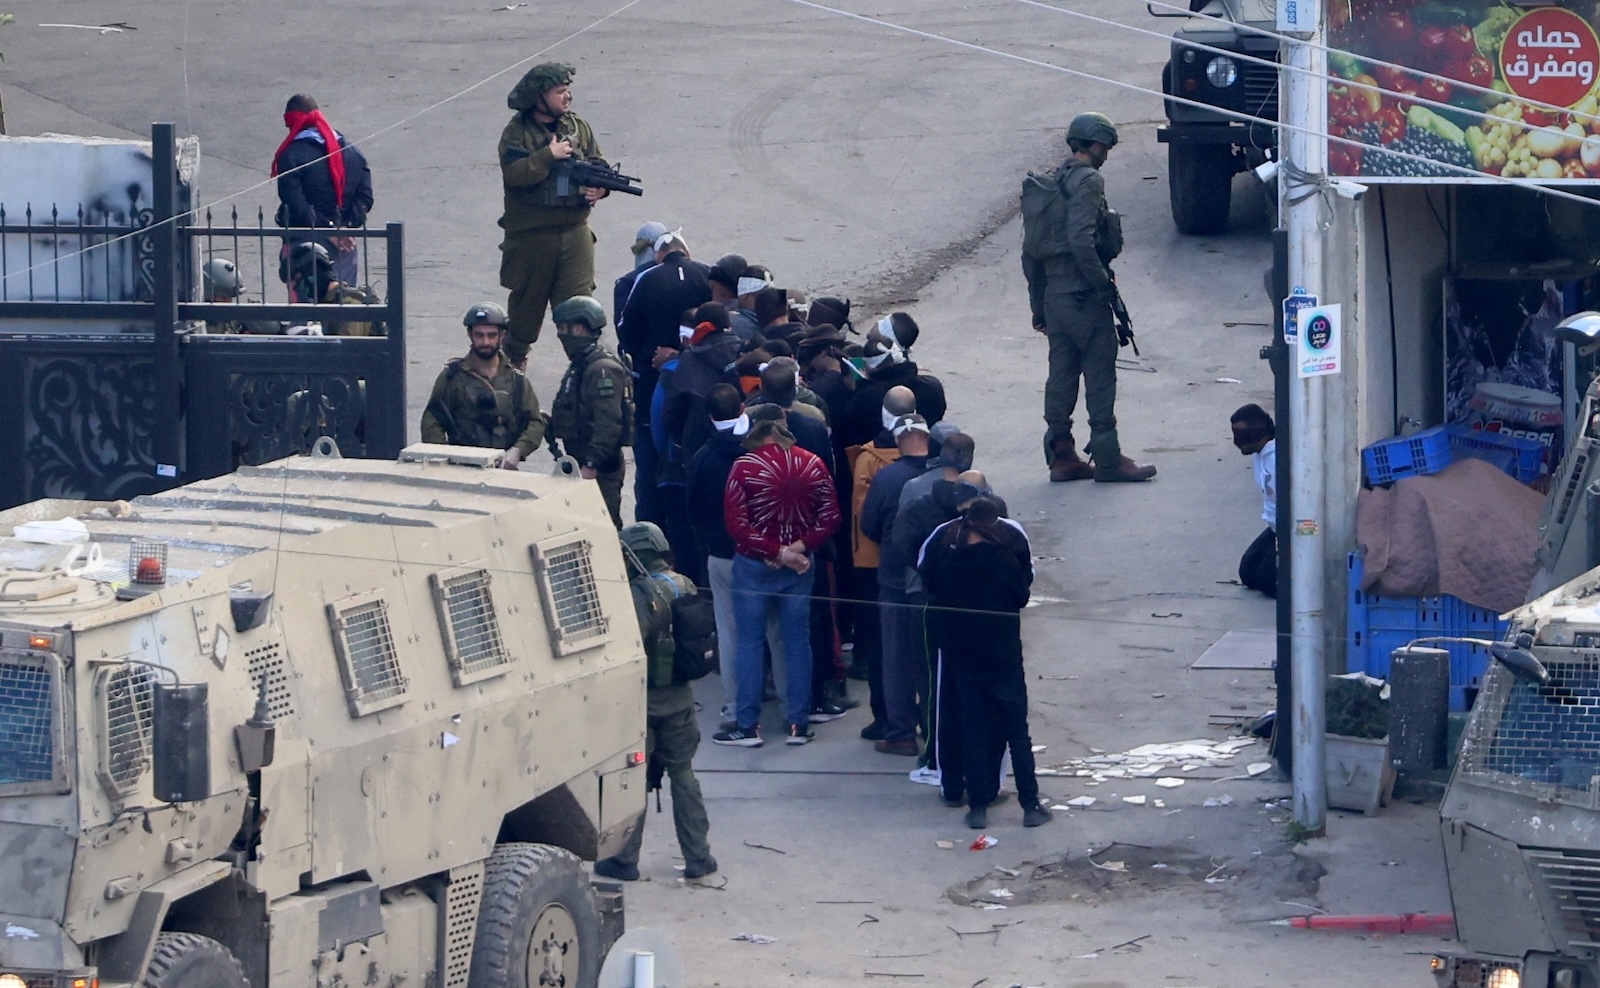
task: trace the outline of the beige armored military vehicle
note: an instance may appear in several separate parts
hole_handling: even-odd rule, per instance
[[[49,500],[0,513],[0,988],[92,988],[141,982],[149,988],[485,988],[594,985],[606,945],[621,931],[621,893],[593,887],[580,861],[614,853],[644,812],[644,664],[620,547],[596,487],[571,478],[492,469],[493,452],[417,445],[395,463],[340,459],[329,450],[115,505]]]

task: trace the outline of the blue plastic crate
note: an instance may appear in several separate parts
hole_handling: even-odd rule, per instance
[[[1427,475],[1439,472],[1452,463],[1452,453],[1446,426],[1436,426],[1412,435],[1382,440],[1368,446],[1362,450],[1367,482],[1372,485],[1387,484],[1406,477]]]
[[[1522,483],[1530,483],[1540,476],[1545,449],[1544,445],[1538,440],[1501,433],[1474,429],[1461,423],[1448,426],[1448,438],[1454,456],[1480,459],[1492,463]]]
[[[1363,561],[1356,552],[1348,556],[1347,660],[1350,671],[1361,671],[1378,678],[1388,679],[1392,652],[1416,639],[1426,637],[1475,637],[1494,641],[1503,638],[1509,626],[1494,611],[1476,607],[1450,595],[1419,597],[1383,596],[1362,591]],[[1466,643],[1440,643],[1433,646],[1445,649],[1451,655],[1450,680],[1450,710],[1467,711],[1491,659],[1487,648]]]

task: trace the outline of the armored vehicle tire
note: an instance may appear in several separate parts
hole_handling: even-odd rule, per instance
[[[190,933],[163,933],[158,935],[152,957],[142,981],[143,988],[250,988],[240,963],[223,944],[210,938]]]
[[[578,857],[563,849],[534,843],[507,843],[498,846],[487,862],[469,981],[471,988],[594,988],[601,966],[601,924],[594,893]]]
[[[1169,143],[1168,148],[1168,175],[1171,212],[1177,229],[1185,235],[1209,235],[1223,232],[1227,227],[1231,202],[1231,182],[1235,172],[1232,146],[1225,144],[1195,144]]]

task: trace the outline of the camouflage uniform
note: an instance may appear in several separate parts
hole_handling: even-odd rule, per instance
[[[502,357],[493,379],[485,378],[469,368],[464,357],[451,360],[436,380],[421,420],[421,434],[423,442],[475,446],[505,450],[514,446],[525,460],[543,442],[545,427],[537,397],[528,379]]]
[[[632,442],[634,415],[631,373],[625,364],[595,339],[593,346],[573,357],[562,380],[552,407],[551,429],[553,436],[561,441],[565,452],[581,465],[595,470],[602,494],[615,526],[621,529],[621,495],[627,470],[621,449]]]
[[[1070,158],[1060,173],[1067,204],[1067,228],[1063,233],[1071,252],[1042,259],[1022,255],[1034,324],[1045,326],[1049,352],[1045,399],[1046,449],[1050,451],[1053,438],[1071,440],[1072,416],[1076,407],[1081,374],[1091,440],[1085,448],[1097,463],[1113,469],[1122,458],[1114,409],[1116,389],[1116,362],[1119,344],[1112,311],[1112,285],[1108,266],[1121,250],[1120,226],[1105,199],[1103,178],[1095,168]]]
[[[576,295],[594,294],[594,235],[586,222],[591,208],[580,187],[573,186],[567,196],[558,195],[553,169],[557,162],[548,148],[554,139],[571,141],[574,161],[601,158],[601,150],[588,123],[571,111],[561,116],[552,129],[534,119],[532,108],[524,108],[504,127],[497,150],[504,186],[504,213],[498,224],[504,229],[500,283],[509,290],[510,327],[505,347],[514,360],[522,360],[538,337],[547,308]],[[531,107],[543,92],[527,93],[549,80],[524,80],[507,100],[514,108]]]
[[[671,682],[673,646],[670,595],[664,586],[660,594],[635,594],[635,604],[650,666],[647,712],[646,758],[652,772],[661,771],[671,783],[674,825],[686,866],[713,864],[708,840],[709,822],[699,782],[691,766],[700,738],[692,687],[687,682],[658,686],[657,682]],[[691,580],[667,568],[657,556],[640,553],[640,560],[654,573],[666,576],[681,595],[697,593]],[[644,826],[642,821],[622,851],[611,860],[629,868],[636,868],[642,846]]]

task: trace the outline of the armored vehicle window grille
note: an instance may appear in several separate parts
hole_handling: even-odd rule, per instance
[[[282,644],[273,642],[245,651],[249,675],[253,686],[259,689],[264,676],[266,681],[266,691],[269,710],[274,720],[280,720],[293,714],[294,708]]]
[[[608,631],[608,620],[602,612],[592,560],[592,546],[588,541],[579,539],[562,543],[534,545],[533,555],[549,622],[554,650],[559,656],[595,646],[603,642]]]
[[[1555,905],[1560,924],[1570,946],[1579,949],[1592,949],[1600,946],[1600,856],[1567,851],[1547,850],[1528,850],[1527,854]]]
[[[1559,799],[1591,806],[1600,795],[1600,657],[1581,657],[1575,661],[1546,661],[1550,679],[1545,685],[1518,679],[1496,662],[1484,680],[1469,744],[1463,749],[1464,772],[1493,778],[1507,785],[1555,795]]]
[[[101,723],[101,777],[112,794],[121,795],[131,792],[150,766],[155,676],[147,666],[125,664],[101,670],[98,677]]]
[[[480,862],[451,869],[445,904],[445,974],[442,988],[463,988],[468,984],[484,879],[484,865]]]
[[[437,608],[443,627],[443,637],[456,685],[462,685],[502,673],[511,659],[505,647],[490,588],[490,575],[487,570],[478,569],[452,576],[437,573],[431,576]]]
[[[360,594],[329,606],[335,641],[341,662],[341,671],[352,716],[361,716],[402,703],[409,682],[401,673],[398,654],[386,603],[378,593]]]
[[[60,779],[57,757],[58,732],[56,723],[57,709],[53,668],[43,656],[0,656],[0,790],[13,792],[55,788]]]

